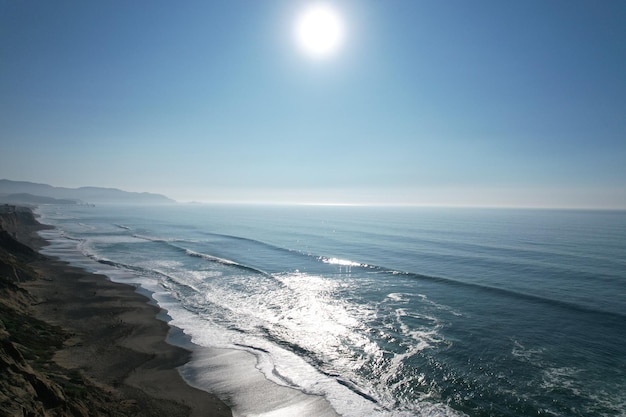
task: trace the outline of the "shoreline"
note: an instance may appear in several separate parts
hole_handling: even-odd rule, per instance
[[[12,398],[11,388],[0,387],[2,398],[0,410],[10,412],[34,410],[41,415],[77,416],[82,415],[106,415],[224,417],[233,415],[228,406],[214,395],[193,387],[184,380],[178,369],[191,361],[192,351],[168,342],[172,328],[159,317],[164,311],[133,286],[111,281],[108,277],[88,272],[60,260],[40,255],[39,250],[48,243],[35,232],[51,227],[39,223],[31,210],[5,206],[0,210],[0,229],[6,230],[2,240],[7,265],[17,259],[25,272],[6,277],[13,281],[3,287],[13,291],[3,296],[8,314],[3,311],[1,340],[7,352],[17,350],[19,354],[7,359],[15,372],[14,379],[24,381],[21,398]],[[56,342],[43,347],[41,339],[28,346],[11,327],[12,319],[36,323],[42,322],[50,326],[42,334],[53,335]],[[54,391],[54,401],[44,395],[44,391]],[[12,242],[18,242],[33,251],[24,255],[28,250]],[[43,351],[31,359],[36,348]],[[12,297],[17,301],[13,304],[7,304]]]
[[[150,279],[144,280],[141,276],[108,266],[107,261],[101,264],[90,256],[74,249],[71,242],[68,247],[57,228],[52,227],[38,235],[50,245],[42,249],[41,254],[65,261],[81,270],[103,275],[110,281],[134,288],[136,292],[144,295],[160,311],[159,317],[171,327],[166,342],[191,352],[191,358],[177,370],[188,385],[213,394],[227,403],[233,416],[243,416],[247,415],[285,417],[299,416],[306,417],[339,417],[340,410],[348,410],[330,400],[320,386],[333,381],[328,380],[310,390],[293,384],[289,379],[284,380],[274,368],[272,355],[268,352],[245,345],[212,342],[214,328],[207,329],[205,321],[181,307],[178,300]],[[348,393],[348,388],[341,387],[341,398]],[[37,210],[44,222],[47,215]]]

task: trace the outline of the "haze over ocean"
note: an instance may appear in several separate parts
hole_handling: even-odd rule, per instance
[[[233,403],[234,415],[321,416],[336,410],[341,416],[499,415],[620,416],[626,412],[625,296],[626,211],[607,211],[395,208],[278,206],[211,206],[112,207],[41,206],[42,220],[58,227],[41,233],[53,243],[44,251],[122,282],[141,284],[195,344],[216,350],[199,351],[182,372],[194,384],[216,392]]]
[[[528,207],[626,208],[626,118],[626,5],[620,0],[596,2],[581,0],[530,1],[513,4],[490,0],[480,1],[418,2],[362,0],[189,1],[182,4],[167,1],[47,2],[0,0],[0,178],[48,183],[69,188],[88,185],[161,193],[180,201],[395,204]]]

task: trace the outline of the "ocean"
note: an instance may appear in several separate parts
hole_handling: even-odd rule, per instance
[[[117,281],[135,285],[166,311],[161,316],[178,329],[171,332],[171,343],[196,345],[192,361],[179,370],[189,383],[217,393],[231,405],[235,416],[463,416],[626,416],[626,211],[601,211],[333,206],[176,205],[170,206],[41,206],[36,210],[43,222],[57,227],[40,233],[52,243],[43,252]]]

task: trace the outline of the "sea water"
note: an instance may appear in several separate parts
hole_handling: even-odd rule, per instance
[[[600,211],[302,206],[175,205],[154,207],[108,206],[40,206],[42,221],[57,227],[41,233],[52,243],[44,250],[84,268],[108,275],[113,280],[141,285],[167,313],[169,320],[197,346],[192,362],[179,370],[191,384],[217,393],[231,405],[236,416],[427,416],[452,415],[489,416],[626,416],[626,211]]]

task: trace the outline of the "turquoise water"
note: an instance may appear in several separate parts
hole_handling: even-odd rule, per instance
[[[269,383],[323,399],[342,416],[468,415],[473,416],[589,415],[624,416],[626,409],[626,212],[590,211],[281,206],[180,206],[158,207],[40,207],[42,220],[59,228],[46,235],[53,243],[46,251],[115,279],[141,283],[168,312],[173,324],[182,329],[198,346],[245,351],[256,358],[255,366]],[[240,387],[212,381],[210,369],[198,360],[187,375],[191,382],[232,398],[245,398]],[[291,411],[256,409],[254,404],[233,402],[235,415],[296,415]],[[308,414],[322,415],[318,406]]]

